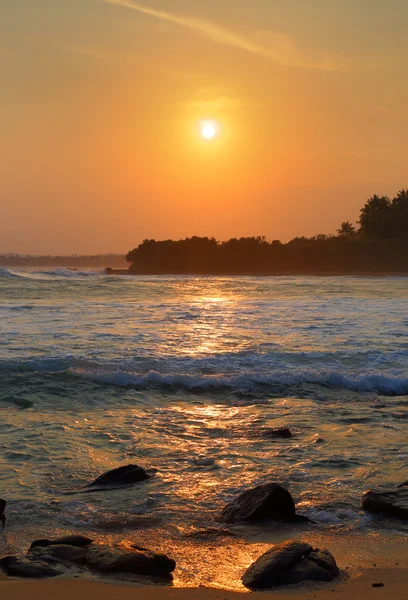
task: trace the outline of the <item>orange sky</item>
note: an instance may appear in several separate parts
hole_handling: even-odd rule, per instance
[[[344,219],[355,220],[362,205],[372,193],[391,194],[408,185],[408,83],[406,79],[408,52],[408,3],[404,0],[345,0],[341,2],[286,0],[208,0],[204,3],[192,0],[35,0],[0,1],[0,131],[0,252],[47,253],[125,252],[147,237],[161,238],[206,235],[222,238],[245,235],[264,235],[273,240],[334,231]],[[203,119],[215,120],[220,128],[218,138],[207,142],[199,135],[198,124]]]

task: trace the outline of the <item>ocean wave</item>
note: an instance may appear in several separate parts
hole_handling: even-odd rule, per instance
[[[37,373],[91,380],[96,383],[118,387],[130,387],[142,389],[154,388],[158,389],[163,388],[194,392],[206,391],[242,394],[260,393],[264,395],[282,392],[284,388],[291,388],[307,384],[313,384],[334,389],[345,389],[358,392],[370,392],[390,396],[408,396],[408,378],[405,373],[375,372],[346,373],[327,368],[295,368],[292,364],[285,368],[270,369],[268,373],[254,370],[236,373],[215,373],[207,376],[196,372],[164,372],[157,370],[151,370],[140,372],[116,369],[111,366],[102,366],[85,359],[76,357],[52,358],[23,361],[0,361],[0,369],[30,374]]]
[[[9,278],[19,278],[20,276],[20,274],[19,273],[7,268],[0,268],[0,278],[4,278],[8,277]]]
[[[93,277],[97,277],[103,275],[103,271],[96,271],[90,270],[82,271],[68,268],[60,267],[61,268],[34,270],[27,271],[25,270],[15,270],[8,268],[0,268],[0,278],[21,279],[41,280],[60,279],[73,279]]]
[[[354,378],[335,372],[314,372],[304,371],[296,374],[284,373],[277,373],[268,375],[254,372],[245,373],[238,375],[223,375],[201,376],[186,374],[164,374],[154,371],[143,374],[135,374],[126,372],[104,373],[87,373],[83,372],[78,374],[99,382],[120,387],[135,387],[139,388],[158,387],[168,387],[193,391],[207,390],[218,391],[229,391],[237,393],[247,393],[261,391],[274,393],[283,386],[287,387],[302,384],[318,384],[331,388],[342,388],[362,392],[374,392],[386,395],[408,395],[408,378],[394,378],[378,374],[364,375]]]

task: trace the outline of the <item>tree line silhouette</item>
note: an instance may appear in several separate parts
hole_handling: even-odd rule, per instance
[[[171,240],[158,241],[146,238],[139,246],[128,253],[126,259],[130,264],[129,272],[135,274],[238,274],[243,275],[296,274],[397,273],[408,274],[408,189],[403,189],[392,200],[388,197],[375,195],[369,199],[361,210],[357,227],[348,221],[343,222],[335,235],[319,234],[310,238],[298,236],[285,244],[277,240],[268,242],[264,236],[236,238],[221,242],[212,238],[195,236],[177,241]]]

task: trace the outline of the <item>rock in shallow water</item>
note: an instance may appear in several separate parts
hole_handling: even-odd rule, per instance
[[[250,589],[269,589],[275,586],[299,583],[306,581],[330,581],[338,575],[339,571],[334,558],[328,550],[313,549],[309,544],[290,540],[276,545],[260,557],[247,569],[242,578],[243,584]]]
[[[276,429],[263,429],[261,434],[265,437],[276,438],[292,438],[293,436],[289,428],[278,428]]]
[[[137,465],[130,464],[108,471],[97,478],[87,487],[106,486],[116,486],[127,485],[144,481],[150,478],[150,477],[145,470]]]
[[[244,492],[224,508],[220,516],[220,521],[228,523],[253,522],[269,519],[273,520],[294,521],[309,521],[309,519],[296,514],[295,504],[289,491],[276,483],[270,483],[255,487]]]
[[[368,490],[363,494],[361,504],[364,510],[374,513],[381,513],[406,520],[408,520],[408,487],[404,486],[393,490],[376,491]]]

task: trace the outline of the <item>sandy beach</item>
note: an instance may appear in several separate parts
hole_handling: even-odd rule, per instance
[[[245,593],[227,591],[202,587],[178,589],[170,587],[139,587],[105,584],[97,582],[64,580],[52,581],[48,580],[44,582],[1,582],[0,587],[1,597],[5,600],[22,600],[28,597],[32,600],[49,600],[57,598],[61,600],[70,600],[74,597],[78,600],[84,600],[91,597],[96,597],[100,600],[129,600],[136,598],[143,600],[239,600]],[[276,600],[294,596],[299,600],[362,600],[368,598],[372,600],[406,600],[408,592],[408,569],[372,569],[355,579],[350,579],[337,584],[335,582],[323,587],[303,586],[296,588],[288,588],[268,593],[251,593],[251,599],[256,600],[265,600],[269,598]],[[384,584],[378,588],[376,584]]]

